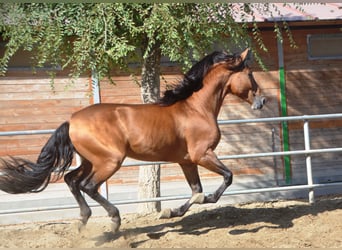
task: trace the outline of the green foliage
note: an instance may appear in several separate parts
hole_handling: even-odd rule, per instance
[[[252,46],[258,62],[263,64],[256,52],[256,48],[267,51],[256,22],[252,24],[252,36],[250,37],[247,32],[249,28],[244,19],[253,14],[253,10],[250,4],[240,4],[240,10],[233,8],[231,3],[207,3],[203,4],[187,3],[0,3],[0,34],[7,43],[5,53],[0,60],[0,74],[5,74],[10,58],[19,50],[34,51],[33,60],[35,67],[41,67],[47,64],[57,68],[70,69],[71,77],[77,77],[81,74],[96,69],[99,77],[110,76],[110,72],[113,67],[125,68],[132,61],[142,62],[143,58],[147,57],[156,44],[161,50],[162,55],[166,55],[173,61],[177,61],[187,68],[191,66],[192,60],[200,58],[207,51],[212,50],[214,42],[227,50],[232,45],[243,47]],[[236,23],[233,18],[237,11],[243,11],[242,23]],[[287,35],[290,39],[292,45],[295,44],[288,26],[284,23]],[[275,32],[281,40],[281,28],[275,24]],[[269,3],[259,5],[265,12],[269,11]]]

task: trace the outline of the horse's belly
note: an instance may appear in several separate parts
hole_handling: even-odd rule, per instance
[[[182,149],[182,147],[165,147],[161,149],[162,148],[147,148],[147,147],[143,150],[139,150],[130,148],[127,152],[127,157],[133,158],[138,160],[147,161],[160,161],[175,162],[179,162],[185,159],[185,158],[187,154],[186,150]]]

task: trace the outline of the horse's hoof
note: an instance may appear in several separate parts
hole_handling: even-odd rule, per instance
[[[171,218],[171,209],[167,208],[169,209],[166,209],[162,210],[159,216],[159,219],[166,219]]]
[[[112,218],[112,223],[111,228],[113,233],[117,233],[118,232],[121,225],[121,220],[116,218]]]
[[[78,228],[78,232],[81,232],[79,233],[83,232],[86,227],[86,223],[85,225],[82,221],[79,221],[77,226]]]
[[[111,229],[113,233],[117,233],[119,231],[120,225],[116,223],[113,222],[111,226]]]
[[[205,199],[205,195],[202,193],[197,193],[193,195],[190,200],[190,204],[203,204]]]

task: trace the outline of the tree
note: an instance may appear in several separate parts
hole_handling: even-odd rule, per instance
[[[190,67],[192,60],[200,58],[216,44],[220,48],[229,50],[228,46],[236,44],[242,48],[249,46],[254,52],[256,60],[262,64],[255,48],[266,50],[256,23],[249,27],[246,22],[236,23],[233,18],[237,11],[253,15],[251,4],[240,4],[236,10],[231,3],[208,3],[202,4],[186,3],[54,3],[0,3],[0,34],[7,43],[5,53],[0,60],[0,74],[5,74],[10,58],[20,49],[35,52],[32,58],[32,66],[40,67],[47,63],[55,67],[60,67],[70,70],[70,76],[76,78],[84,73],[95,71],[100,79],[104,77],[110,78],[112,69],[116,67],[128,70],[128,63],[132,61],[140,61],[142,78],[141,85],[142,99],[144,103],[154,102],[160,97],[160,60],[162,55],[168,56],[171,61],[179,62],[186,69]],[[145,167],[140,172],[140,189],[145,193],[154,189],[152,196],[158,195],[159,189],[159,167],[155,166],[151,168]],[[151,211],[160,209],[158,203],[150,203],[144,211]],[[280,28],[275,26],[276,33],[281,35]],[[265,3],[265,11],[269,10],[269,4]],[[249,36],[248,29],[252,31],[252,40]]]

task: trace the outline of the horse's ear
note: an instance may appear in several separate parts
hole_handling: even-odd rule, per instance
[[[247,48],[239,55],[235,56],[235,57],[229,68],[232,69],[236,70],[238,69],[240,70],[246,66],[247,60],[251,59],[250,58],[250,50],[251,49]]]
[[[240,55],[241,58],[243,62],[249,59],[250,57],[250,49],[248,48],[244,50]]]

